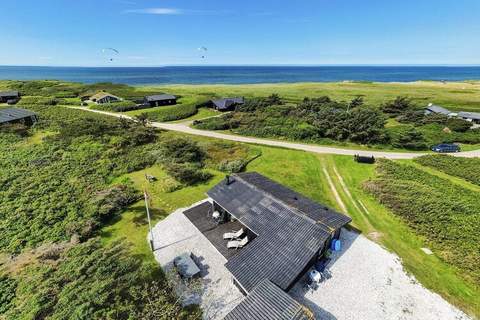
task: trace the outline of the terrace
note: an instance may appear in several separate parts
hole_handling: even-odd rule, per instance
[[[223,234],[243,229],[247,230],[248,229],[237,220],[233,220],[222,223],[219,223],[212,218],[212,204],[209,202],[204,202],[199,205],[185,211],[184,214],[190,221],[227,260],[228,260],[242,250],[241,248],[237,249],[228,249],[227,246],[228,240],[223,239]],[[246,231],[250,241],[254,239],[255,236],[252,232]]]

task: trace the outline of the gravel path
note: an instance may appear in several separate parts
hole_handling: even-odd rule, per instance
[[[426,289],[404,271],[399,257],[389,252],[365,237],[350,231],[342,230],[342,238],[344,247],[340,253],[334,253],[333,259],[328,266],[332,277],[322,282],[317,290],[307,293],[300,282],[292,289],[290,293],[313,311],[318,319],[333,320],[393,319],[412,320],[450,320],[471,319],[462,312],[451,305],[438,295]]]
[[[233,283],[231,273],[223,266],[227,261],[183,214],[184,208],[177,210],[160,222],[153,228],[155,252],[154,254],[156,259],[167,273],[173,266],[173,259],[184,252],[192,252],[201,270],[201,296],[197,295],[184,300],[184,304],[195,303],[200,304],[204,312],[204,319],[221,319],[238,304],[243,297],[241,293]]]
[[[356,150],[305,144],[265,139],[228,134],[212,131],[200,130],[189,127],[188,122],[178,123],[151,122],[150,125],[157,128],[189,134],[208,137],[240,142],[257,144],[270,146],[283,147],[289,149],[301,150],[321,154],[329,154],[348,155],[352,156],[357,154],[367,156],[374,156],[379,158],[400,159],[412,159],[426,154],[420,153],[378,151]],[[68,107],[71,108],[122,118],[132,119],[132,117],[116,113],[90,109],[79,107]],[[480,149],[473,151],[463,152],[452,154],[459,157],[480,157]]]

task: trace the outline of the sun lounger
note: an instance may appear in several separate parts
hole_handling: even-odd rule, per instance
[[[245,230],[242,228],[236,232],[225,233],[223,236],[223,239],[228,240],[232,240],[239,239],[244,234]]]
[[[249,240],[248,237],[243,238],[245,239],[239,240],[229,241],[227,244],[227,248],[232,249],[236,249],[241,248],[248,244]]]

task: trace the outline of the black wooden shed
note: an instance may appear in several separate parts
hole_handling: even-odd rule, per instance
[[[0,124],[15,123],[22,123],[28,126],[35,124],[38,120],[37,114],[31,111],[25,109],[15,108],[8,108],[4,109],[0,109]]]
[[[152,107],[162,106],[171,105],[175,105],[177,102],[177,97],[169,94],[161,94],[157,95],[145,96],[144,103],[149,105]]]

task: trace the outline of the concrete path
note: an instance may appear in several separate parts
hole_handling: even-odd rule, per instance
[[[306,151],[321,154],[328,154],[347,155],[351,156],[355,155],[374,156],[378,158],[399,159],[412,159],[426,154],[424,153],[399,152],[377,151],[346,149],[334,147],[328,147],[324,146],[281,141],[228,134],[212,131],[200,130],[189,127],[190,122],[177,123],[151,122],[149,124],[153,127],[159,128],[170,131],[175,131],[193,135],[215,138],[239,142],[279,147],[290,149]],[[90,109],[79,107],[68,107],[71,108],[112,116],[119,118],[133,119],[133,117],[116,113]],[[463,152],[451,154],[458,157],[480,157],[480,149],[473,151]]]

